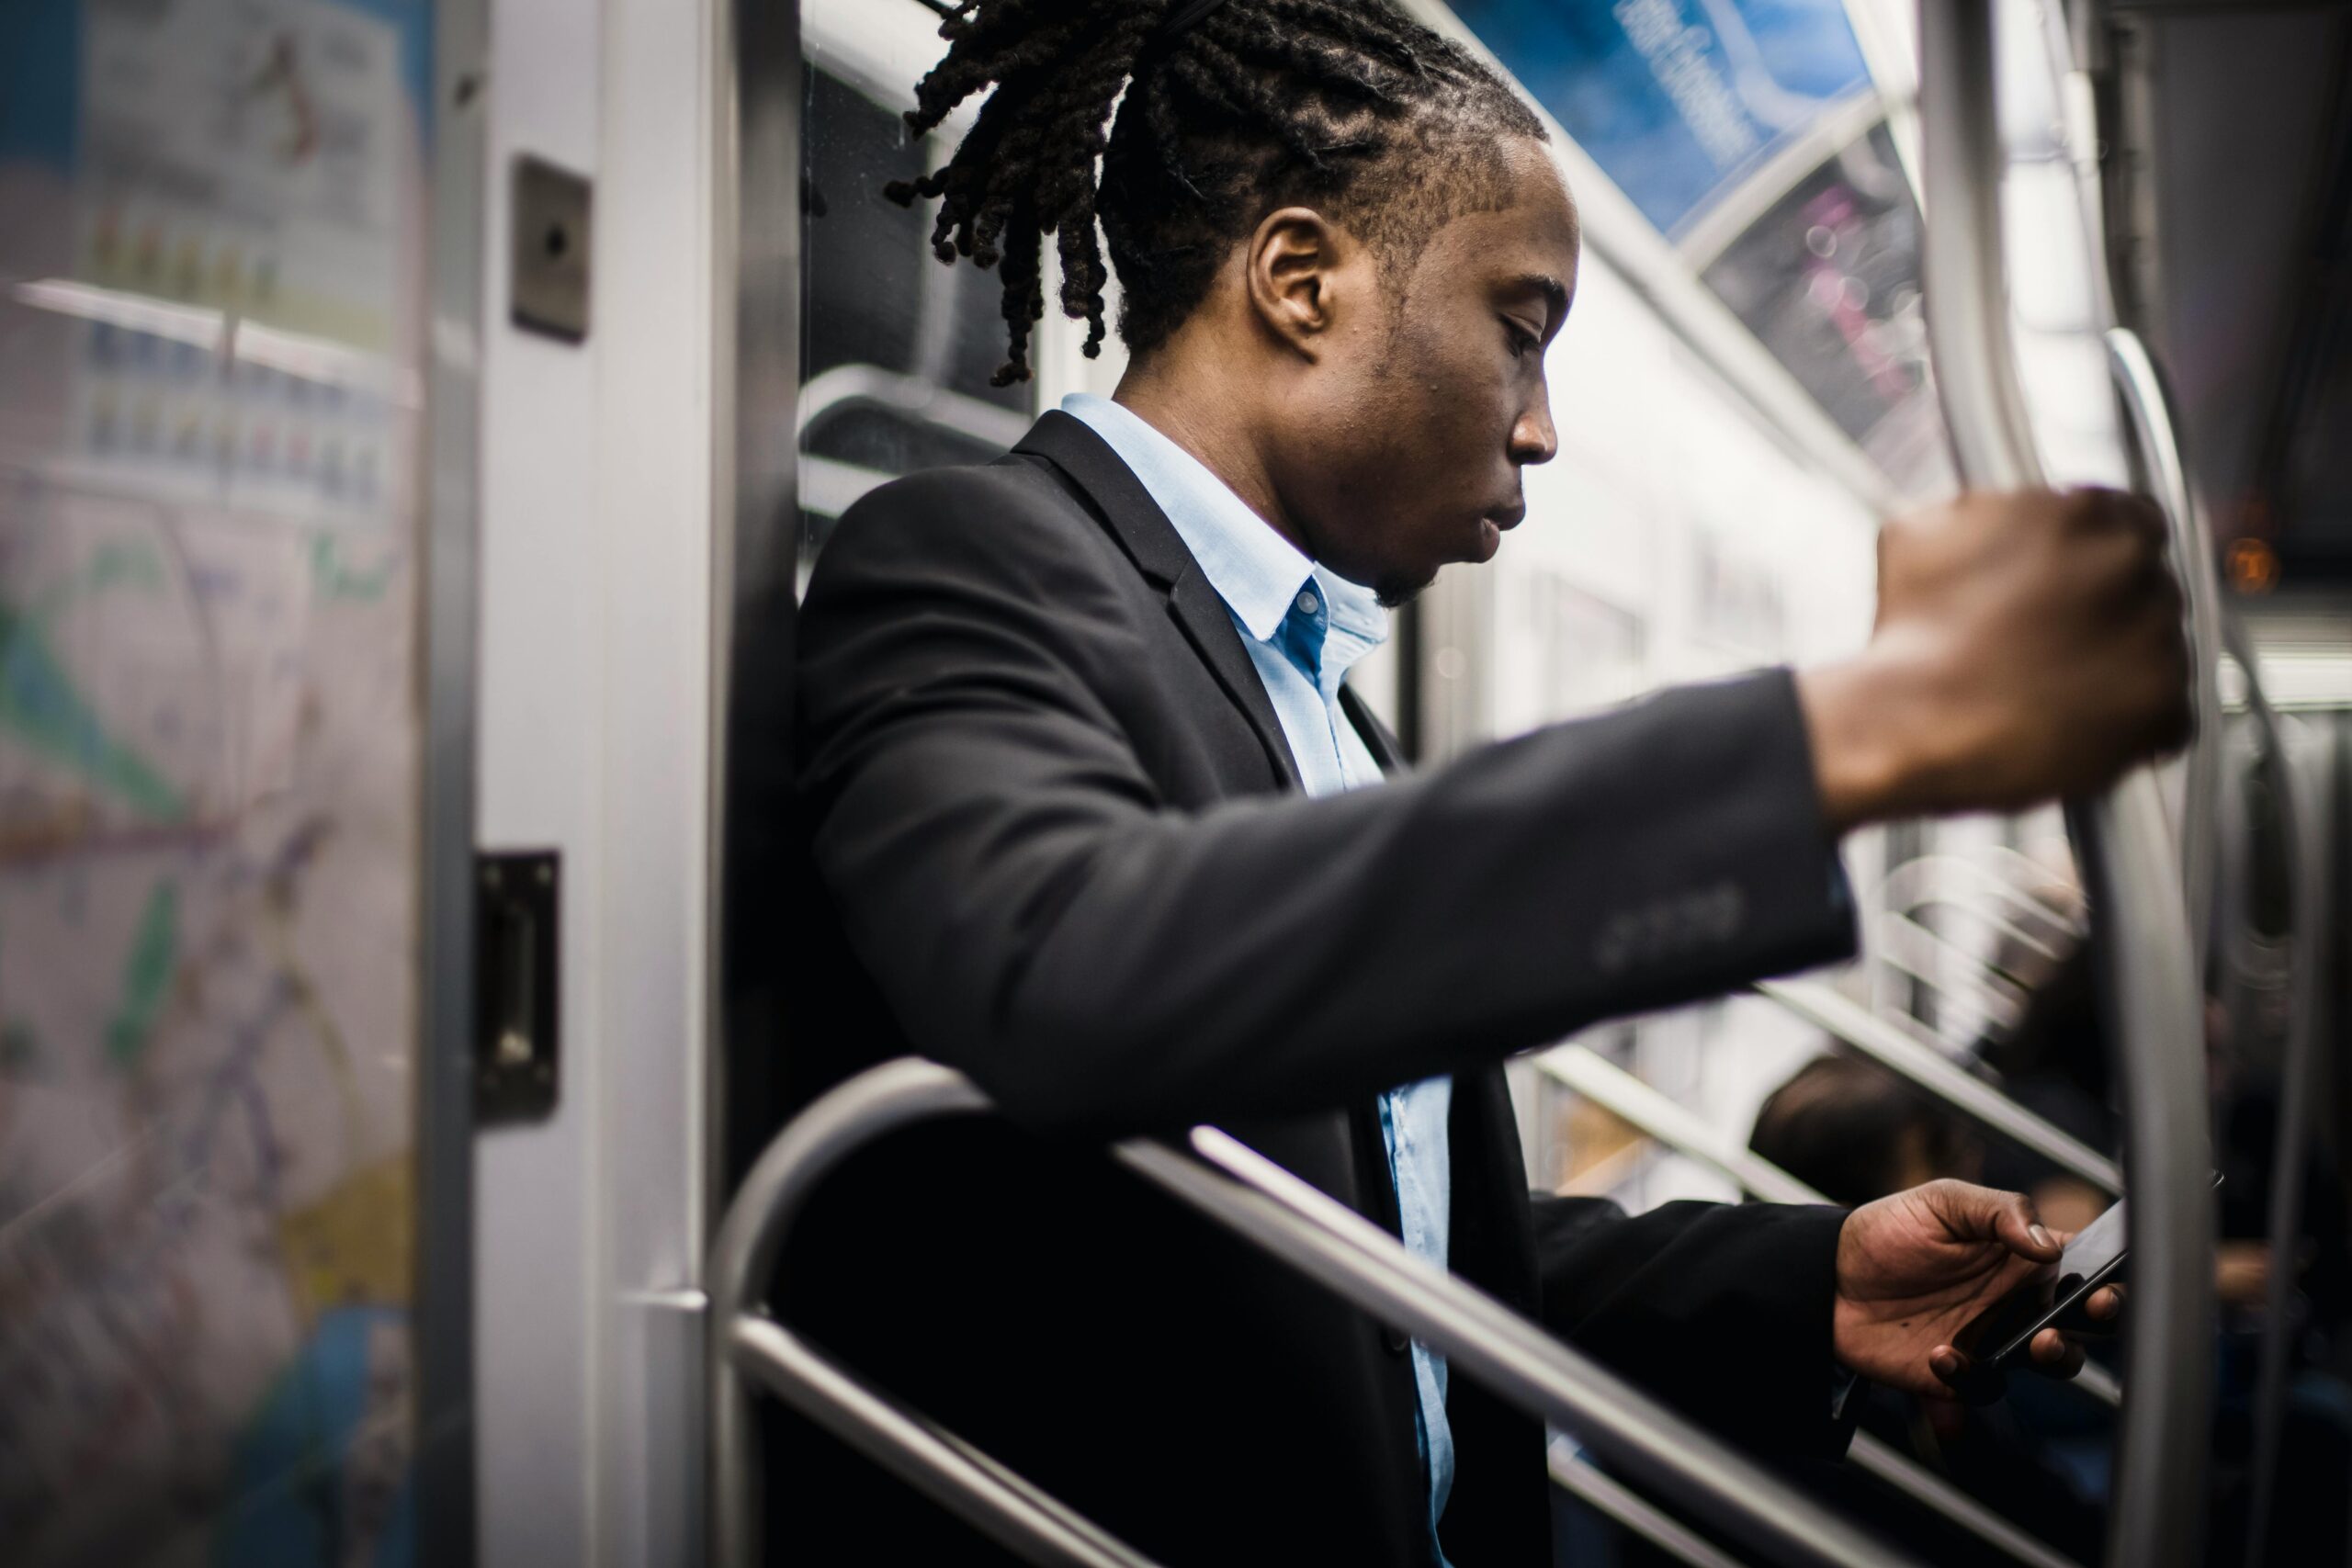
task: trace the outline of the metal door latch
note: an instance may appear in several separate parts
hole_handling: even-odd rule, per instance
[[[560,856],[555,851],[484,852],[477,854],[476,953],[475,1111],[477,1124],[543,1118],[555,1108],[559,1084],[559,955]]]

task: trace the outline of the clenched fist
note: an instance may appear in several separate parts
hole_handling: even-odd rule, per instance
[[[1839,830],[1885,818],[2013,808],[2098,790],[2132,765],[2187,742],[2192,720],[2181,594],[2166,564],[2165,520],[2149,502],[2110,491],[1978,493],[1885,525],[1879,537],[1879,609],[1872,640],[1859,657],[1799,676],[1825,812]]]

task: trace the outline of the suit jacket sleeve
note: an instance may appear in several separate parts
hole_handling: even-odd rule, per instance
[[[1829,1207],[1673,1202],[1632,1218],[1605,1200],[1537,1197],[1533,1201],[1543,1315],[1549,1330],[1721,1435],[1772,1460],[1840,1458],[1851,1436],[1851,1419],[1833,1415],[1833,1316],[1837,1245],[1846,1211]]]
[[[1266,795],[1181,811],[1159,795],[1127,729],[1154,717],[1110,696],[1170,649],[1169,628],[1138,612],[1128,563],[1081,512],[1045,504],[1046,479],[1015,465],[910,477],[869,495],[840,525],[801,613],[796,776],[812,852],[851,942],[917,1048],[971,1075],[1018,1123],[1095,1134],[1228,1116],[1305,1111],[1556,1038],[1601,1014],[1667,1005],[1848,953],[1851,917],[1817,802],[1802,716],[1786,671],[1666,694],[1623,711],[1486,748],[1447,768],[1334,798]],[[1185,714],[1159,721],[1181,740]]]

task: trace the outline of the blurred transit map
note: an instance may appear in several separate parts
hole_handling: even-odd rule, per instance
[[[411,1561],[420,766],[418,496],[427,7],[421,0],[15,0],[0,71],[0,1560],[16,1568],[67,1564],[401,1564]]]

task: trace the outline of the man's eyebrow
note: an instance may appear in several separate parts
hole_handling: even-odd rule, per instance
[[[1552,275],[1541,273],[1526,273],[1509,278],[1503,286],[1504,292],[1514,295],[1539,294],[1546,299],[1549,314],[1547,325],[1555,325],[1565,318],[1572,292],[1566,284]]]

